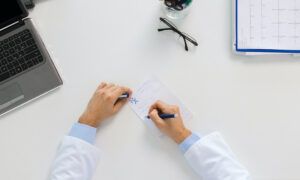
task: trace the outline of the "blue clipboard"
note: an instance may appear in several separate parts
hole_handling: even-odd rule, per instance
[[[286,50],[270,49],[240,49],[238,46],[238,1],[240,0],[234,0],[235,2],[235,48],[236,52],[242,52],[247,53],[245,52],[262,53],[287,53],[291,54],[296,53],[300,53],[300,50]]]

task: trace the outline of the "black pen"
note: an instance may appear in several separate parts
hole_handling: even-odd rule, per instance
[[[177,118],[179,116],[176,114],[159,114],[159,117],[162,119]],[[150,118],[149,114],[148,116],[145,117],[149,119],[150,119]]]

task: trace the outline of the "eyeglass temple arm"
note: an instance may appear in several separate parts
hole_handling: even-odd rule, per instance
[[[183,36],[184,38],[196,46],[198,46],[198,43],[195,41],[184,35]]]
[[[187,40],[196,46],[198,46],[198,43],[193,40],[187,36],[182,33],[182,32],[175,28],[172,28],[170,29],[177,33],[185,39]]]
[[[157,30],[160,31],[158,32],[168,30],[172,30],[172,28],[161,28]]]
[[[177,33],[185,39],[187,40],[196,46],[198,46],[198,43],[187,36],[182,33],[182,32],[177,29],[178,28],[172,27],[174,28],[169,28],[172,30]]]
[[[183,37],[185,45],[185,50],[188,51],[188,47],[187,44],[186,39],[187,38]]]

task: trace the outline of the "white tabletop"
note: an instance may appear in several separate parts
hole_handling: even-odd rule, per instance
[[[39,0],[35,8],[30,14],[60,71],[65,83],[63,87],[44,97],[0,118],[0,170],[0,179],[10,180],[23,179],[37,180],[46,179],[61,138],[68,133],[71,127],[83,111],[88,101],[98,84],[103,81],[110,82],[134,88],[149,74],[154,74],[171,89],[194,114],[194,119],[187,123],[187,127],[202,134],[217,130],[222,133],[243,164],[248,167],[254,179],[274,179],[279,180],[300,179],[300,145],[299,141],[300,111],[300,60],[287,55],[254,57],[239,56],[232,53],[232,25],[232,5],[230,0],[195,0],[190,15],[179,24],[179,28],[196,38],[200,44],[197,48],[185,53],[183,43],[168,33],[157,33],[161,11],[159,2],[155,0],[134,0],[130,1],[118,0],[101,1],[97,0]],[[127,105],[113,120],[108,121],[99,128],[95,145],[101,149],[102,155],[94,179],[111,180],[129,179],[136,180],[171,179],[169,180],[199,179],[185,161],[179,148],[173,143],[164,143],[158,140]]]

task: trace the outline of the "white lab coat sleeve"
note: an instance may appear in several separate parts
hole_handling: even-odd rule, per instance
[[[251,180],[249,173],[245,167],[239,162],[231,150],[222,137],[220,133],[214,132],[201,138],[190,147],[184,155],[187,160],[191,166],[202,179],[203,180]]]
[[[50,174],[50,180],[90,180],[92,177],[99,160],[100,155],[100,151],[94,146],[78,138],[70,136],[67,136],[63,138],[60,146]]]

